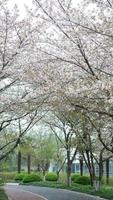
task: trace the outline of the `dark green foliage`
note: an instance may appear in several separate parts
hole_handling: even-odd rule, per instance
[[[58,177],[56,173],[54,173],[50,172],[52,173],[47,173],[45,177],[45,180],[48,181],[57,181],[58,179]]]
[[[71,180],[74,182],[76,182],[76,179],[81,176],[78,174],[72,174],[71,176]]]
[[[21,173],[19,174],[18,174],[15,176],[15,180],[18,181],[22,181],[26,175],[26,173]]]
[[[42,180],[40,176],[36,174],[30,174],[25,176],[24,175],[23,182],[23,183],[36,182],[37,182]]]
[[[82,185],[89,185],[90,183],[90,178],[87,176],[81,176],[77,178],[76,179],[74,182]]]
[[[3,183],[3,180],[0,176],[0,185],[4,184]]]

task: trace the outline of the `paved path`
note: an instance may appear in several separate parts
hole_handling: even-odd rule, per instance
[[[5,187],[5,192],[7,193],[9,200],[47,200],[47,199],[39,195],[26,191],[10,187]]]
[[[102,200],[102,198],[96,197],[94,197],[90,195],[83,194],[76,192],[66,190],[58,189],[48,188],[44,187],[30,186],[25,186],[19,185],[21,186],[13,185],[8,185],[6,186],[5,187],[5,188],[7,192],[12,190],[14,195],[15,193],[15,196],[17,192],[19,196],[20,193],[22,195],[20,196],[28,195],[29,198],[26,199],[26,196],[25,198],[21,198],[11,199],[14,200],[43,200],[42,196],[43,197],[47,198],[45,199],[48,200]],[[37,198],[39,197],[34,195],[41,195],[41,198],[39,199]],[[33,195],[38,199],[32,199],[34,198]],[[29,196],[32,195],[32,198]]]

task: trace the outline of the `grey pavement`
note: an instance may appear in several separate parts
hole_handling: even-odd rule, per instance
[[[81,193],[71,191],[60,189],[56,189],[44,187],[31,186],[17,185],[13,185],[9,184],[11,185],[6,185],[5,188],[8,189],[8,188],[10,189],[12,188],[14,190],[19,190],[20,193],[22,193],[22,191],[26,191],[31,192],[34,194],[37,194],[42,196],[48,199],[49,200],[102,200],[102,198],[96,197],[89,195]]]
[[[7,195],[9,200],[48,200],[43,197],[39,195],[26,191],[25,191],[18,189],[10,188],[12,187],[8,187],[4,189],[6,190],[5,191]]]

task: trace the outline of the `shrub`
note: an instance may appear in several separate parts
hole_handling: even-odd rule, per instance
[[[82,185],[89,185],[90,183],[90,178],[87,176],[81,176],[75,179],[77,180],[73,182],[75,182]]]
[[[38,182],[42,180],[40,176],[36,174],[30,174],[25,176],[24,175],[23,182],[23,183],[36,182]]]
[[[45,180],[48,181],[57,181],[58,179],[58,177],[56,173],[54,173],[50,172],[52,173],[47,173],[45,177]]]
[[[76,179],[81,176],[78,174],[72,174],[71,176],[71,180],[74,182],[76,182]]]
[[[3,184],[3,180],[0,176],[0,185]]]
[[[0,172],[0,176],[4,182],[6,182],[13,181],[15,178],[16,173],[10,172]]]
[[[15,180],[18,181],[22,181],[26,175],[26,173],[21,173],[19,174],[18,174],[15,176]]]

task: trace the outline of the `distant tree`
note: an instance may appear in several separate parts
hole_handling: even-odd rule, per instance
[[[50,132],[49,133],[46,126],[44,131],[43,128],[42,128],[38,130],[37,131],[36,135],[34,135],[33,143],[32,144],[34,152],[33,158],[34,162],[33,162],[36,167],[37,165],[37,170],[44,172],[43,173],[44,178],[45,176],[45,174],[48,170],[50,166],[50,162],[52,162],[52,160],[54,157],[54,156],[56,149],[56,144],[55,140],[53,136]]]
[[[72,128],[72,127],[69,126],[68,122],[67,122],[65,117],[66,117],[64,112],[57,112],[52,115],[51,121],[46,121],[46,122],[50,127],[53,133],[57,139],[61,144],[61,149],[64,149],[64,158],[65,156],[64,162],[66,162],[67,180],[67,185],[70,186],[71,184],[71,172],[72,164],[75,158],[77,152],[78,146],[75,138],[75,134]]]

